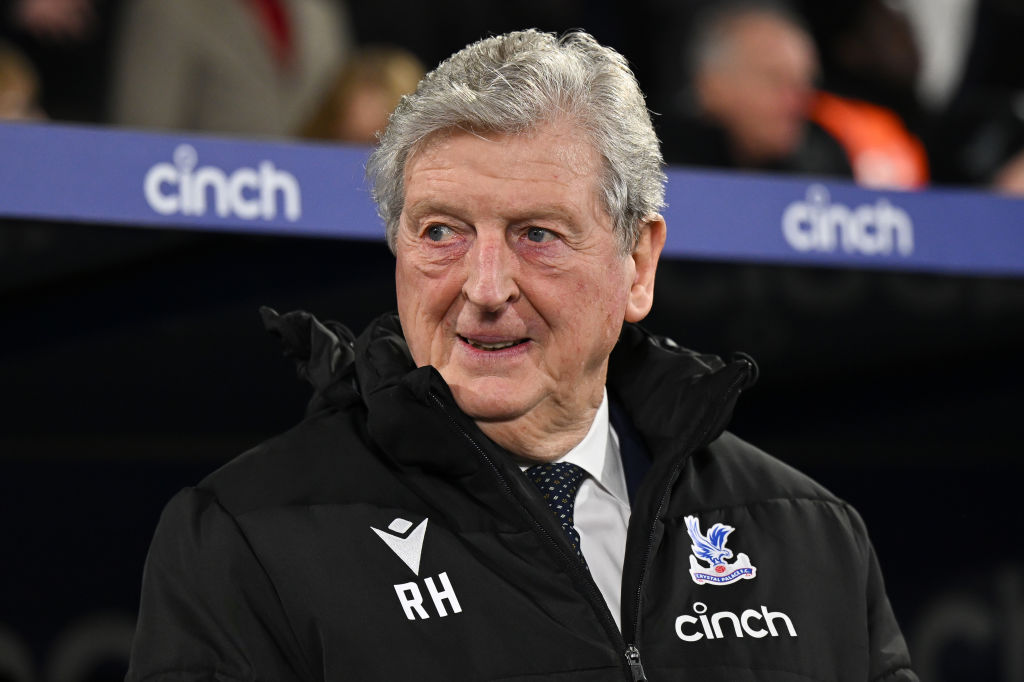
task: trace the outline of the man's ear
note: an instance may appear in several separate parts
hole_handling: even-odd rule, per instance
[[[627,322],[639,322],[648,314],[653,304],[654,283],[657,266],[666,238],[666,223],[660,213],[644,218],[641,222],[639,240],[631,255],[635,265],[635,275],[629,294],[625,316]]]

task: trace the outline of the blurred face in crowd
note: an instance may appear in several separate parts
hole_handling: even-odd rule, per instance
[[[395,105],[392,96],[383,88],[370,83],[360,83],[355,86],[342,106],[335,121],[335,139],[364,144],[371,144],[377,141],[377,132],[384,129],[387,124],[388,117]]]
[[[42,118],[42,113],[37,105],[38,83],[30,65],[20,54],[6,50],[0,44],[0,120],[24,120]]]
[[[0,84],[0,120],[22,120],[35,118],[39,115],[34,104],[35,94],[28,83],[13,81]]]
[[[559,439],[582,428],[583,437],[602,399],[608,359],[624,320],[638,321],[648,313],[652,302],[654,272],[666,229],[659,216],[646,223],[640,243],[632,253],[624,254],[597,189],[603,161],[592,145],[575,126],[560,121],[517,135],[449,131],[433,136],[408,162],[405,173],[405,199],[396,241],[396,283],[400,320],[416,365],[433,365],[447,381],[460,408],[477,421],[484,433],[516,454],[532,459],[554,459],[576,444]]]
[[[751,13],[731,19],[723,32],[724,42],[698,72],[696,85],[702,108],[728,132],[738,161],[752,163],[769,161],[787,156],[795,151],[801,140],[818,65],[814,47],[810,39],[802,30],[779,17],[765,13]]]

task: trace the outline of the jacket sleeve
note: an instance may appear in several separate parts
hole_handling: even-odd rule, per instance
[[[858,513],[850,508],[854,527],[863,540],[866,551],[866,590],[867,622],[869,630],[870,682],[919,682],[917,675],[913,671],[908,650],[887,596],[879,563],[874,549],[868,537],[866,528]]]
[[[282,680],[311,679],[295,637],[273,585],[233,517],[207,492],[187,488],[170,501],[162,514],[146,562],[137,627],[126,682],[169,680]]]

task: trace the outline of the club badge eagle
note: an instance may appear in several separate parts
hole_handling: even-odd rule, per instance
[[[690,557],[690,575],[696,584],[725,585],[743,579],[752,579],[756,577],[756,570],[745,553],[739,553],[733,563],[728,561],[735,554],[725,546],[728,537],[736,528],[717,522],[709,528],[707,536],[701,532],[698,519],[693,516],[685,517],[688,533],[693,543],[691,547],[693,553]],[[705,561],[710,566],[702,566],[697,559]]]

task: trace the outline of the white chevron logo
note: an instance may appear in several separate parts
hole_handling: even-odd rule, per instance
[[[388,546],[414,573],[418,575],[423,543],[428,519],[424,519],[421,523],[410,531],[409,529],[414,525],[409,521],[401,518],[396,518],[388,525],[388,531],[383,531],[373,527],[371,528]]]

